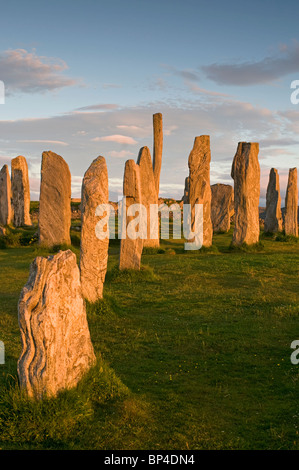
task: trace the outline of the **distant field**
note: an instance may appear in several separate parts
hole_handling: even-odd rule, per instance
[[[168,449],[299,449],[299,404],[298,400],[299,366],[292,365],[290,343],[299,337],[299,243],[282,237],[280,242],[262,235],[262,244],[253,251],[230,250],[231,234],[215,235],[213,249],[200,252],[184,252],[182,240],[162,241],[160,253],[155,250],[144,252],[142,272],[119,272],[117,268],[119,246],[116,240],[111,241],[108,270],[102,302],[87,306],[89,324],[98,364],[75,390],[62,393],[57,399],[34,403],[27,400],[18,389],[16,366],[20,351],[20,339],[17,318],[17,305],[20,292],[28,277],[29,265],[36,256],[49,254],[37,247],[33,229],[13,238],[16,246],[0,249],[0,340],[6,344],[6,364],[0,366],[0,449]],[[73,250],[79,255],[80,233],[73,231]]]

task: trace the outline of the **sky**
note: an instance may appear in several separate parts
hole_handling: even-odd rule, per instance
[[[153,113],[162,112],[164,134],[163,157],[160,185],[160,196],[181,199],[185,180],[188,175],[188,158],[196,136],[211,135],[211,184],[219,183],[232,184],[231,165],[239,141],[260,142],[259,158],[261,169],[261,205],[265,205],[265,197],[270,168],[278,168],[283,204],[289,168],[298,166],[299,144],[299,105],[291,102],[291,82],[299,79],[299,2],[292,0],[279,1],[191,0],[52,0],[0,1],[1,13],[0,44],[0,79],[5,85],[5,103],[0,105],[0,167],[19,155],[24,155],[28,161],[32,201],[39,198],[41,157],[43,151],[51,150],[66,159],[72,174],[72,197],[80,197],[82,179],[90,164],[99,155],[105,156],[108,168],[110,200],[116,201],[121,194],[125,161],[131,158],[136,161],[140,147],[147,146],[153,150]]]

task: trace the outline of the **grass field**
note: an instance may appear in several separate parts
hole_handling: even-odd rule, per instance
[[[5,364],[0,366],[0,449],[104,449],[109,450],[158,449],[299,449],[299,404],[298,399],[299,367],[290,363],[291,342],[299,337],[299,242],[262,236],[262,244],[254,250],[230,250],[231,233],[215,235],[213,249],[200,252],[184,252],[182,240],[162,241],[160,253],[148,250],[143,256],[141,272],[119,272],[117,268],[119,248],[117,241],[112,241],[103,301],[87,306],[89,327],[98,362],[76,389],[62,393],[58,398],[35,403],[28,400],[19,390],[16,369],[21,346],[17,317],[17,305],[20,292],[28,277],[30,263],[36,256],[49,254],[36,247],[32,233],[22,233],[23,247],[18,239],[14,246],[0,250],[0,340],[5,343]],[[78,234],[73,232],[74,251],[79,255]]]

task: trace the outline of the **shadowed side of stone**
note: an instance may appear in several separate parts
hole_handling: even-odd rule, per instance
[[[13,219],[13,212],[11,202],[12,195],[11,188],[11,181],[8,166],[4,165],[0,172],[0,225],[8,225],[12,223]]]
[[[223,184],[216,184],[211,186],[212,195],[211,212],[211,216],[213,227],[213,232],[228,232],[230,228],[231,224],[231,218],[234,212],[234,198],[233,187],[229,185]]]
[[[283,228],[283,221],[281,207],[281,203],[280,188],[278,171],[276,169],[272,168],[269,175],[269,179],[266,196],[266,212],[264,226],[264,231],[271,233],[281,232]]]
[[[31,225],[30,210],[30,189],[28,171],[28,167],[26,159],[23,156],[19,156],[11,160],[11,182],[12,198],[14,217],[14,226],[19,227],[26,225]]]

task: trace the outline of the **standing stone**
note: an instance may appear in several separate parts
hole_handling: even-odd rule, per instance
[[[128,232],[128,228],[135,218],[134,227],[139,231],[137,232],[142,233],[143,227],[143,214],[139,210],[139,217],[136,215],[128,215],[129,208],[134,204],[140,205],[142,200],[141,196],[140,173],[140,167],[132,160],[128,160],[125,165],[123,188],[123,193],[125,197],[123,204],[122,210],[124,221],[125,219],[124,227],[126,231],[126,236],[121,239],[120,248],[119,270],[129,269],[140,270],[142,250],[143,250],[143,239],[140,237],[134,234],[134,239]],[[139,224],[137,224],[136,219],[138,217]]]
[[[22,156],[19,156],[11,160],[11,171],[12,179],[11,183],[12,189],[12,198],[14,217],[14,226],[19,227],[26,225],[32,225],[30,215],[30,187],[28,173],[28,167],[26,159]]]
[[[213,232],[227,232],[230,230],[231,222],[231,218],[233,214],[234,210],[233,206],[234,200],[234,196],[233,187],[229,185],[223,184],[216,184],[211,186],[212,195],[211,212],[211,216],[213,228]]]
[[[189,203],[189,192],[190,178],[186,176],[185,181],[184,194],[182,200],[184,205]]]
[[[96,360],[90,336],[87,320],[84,300],[82,294],[79,269],[77,265],[76,256],[72,251],[68,250],[46,258],[38,257],[31,263],[29,278],[27,283],[22,290],[18,307],[18,316],[21,335],[22,349],[17,368],[20,385],[22,389],[26,390],[29,397],[40,399],[46,396],[56,396],[58,392],[74,387]]]
[[[270,172],[268,185],[267,189],[266,200],[266,213],[264,227],[264,231],[271,233],[281,232],[283,228],[283,222],[281,208],[281,199],[280,192],[279,175],[276,169],[272,168]]]
[[[233,162],[231,175],[234,181],[235,224],[233,238],[233,244],[238,245],[245,243],[248,245],[258,243],[260,230],[259,221],[260,176],[260,167],[258,159],[259,147],[258,143],[239,142]]]
[[[62,157],[50,151],[42,153],[41,179],[40,192],[39,219],[39,244],[50,247],[52,246],[65,244],[70,246],[71,242],[70,236],[71,218],[71,174],[68,165]]]
[[[4,165],[0,172],[0,224],[5,226],[11,224],[13,217],[13,213],[11,203],[12,194],[11,191],[11,183],[8,166]]]
[[[146,209],[147,213],[147,237],[144,241],[143,247],[159,247],[159,228],[158,205],[158,199],[151,157],[148,147],[142,147],[139,153],[137,164],[139,165],[140,173],[141,195],[142,203]]]
[[[157,113],[153,115],[153,123],[154,139],[153,162],[153,167],[155,183],[156,187],[157,197],[159,197],[160,175],[162,163],[163,139],[163,122],[161,113]]]
[[[285,201],[285,235],[292,235],[296,237],[298,236],[298,191],[297,172],[297,168],[293,168],[289,170],[288,182]]]
[[[105,158],[100,156],[94,160],[85,174],[82,183],[81,206],[81,235],[80,262],[81,280],[83,296],[90,302],[94,302],[103,297],[103,286],[107,270],[109,239],[109,228],[107,225],[107,230],[100,239],[96,233],[96,226],[99,220],[95,213],[98,206],[106,204],[108,209],[108,203],[109,199],[108,190],[108,173]]]
[[[210,164],[211,160],[210,143],[210,137],[206,135],[195,137],[193,149],[190,153],[188,162],[189,168],[189,203],[191,206],[191,230],[195,232],[195,204],[203,204],[203,246],[208,247],[212,245],[213,230],[211,218],[211,198],[210,175]]]

